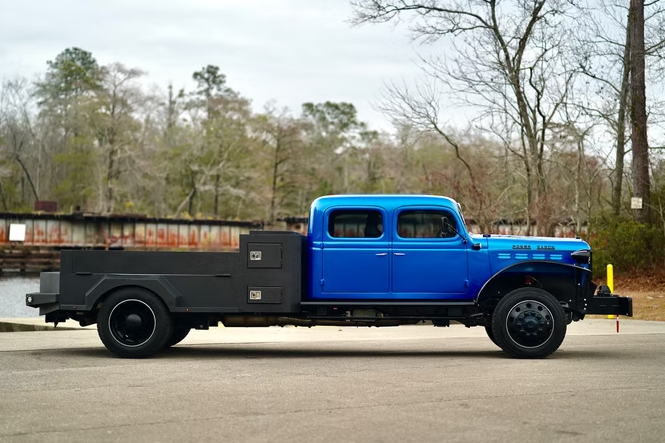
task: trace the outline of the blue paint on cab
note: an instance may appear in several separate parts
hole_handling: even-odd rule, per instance
[[[422,195],[341,195],[321,197],[313,202],[310,210],[308,234],[308,249],[307,298],[315,300],[474,300],[488,280],[503,270],[521,262],[540,261],[543,265],[550,261],[576,265],[570,254],[580,249],[590,249],[587,243],[579,239],[568,239],[495,235],[487,236],[470,234],[466,228],[459,204],[448,197]],[[453,235],[443,238],[432,238],[432,227],[441,215],[448,218],[460,235]],[[370,211],[379,222],[378,229],[368,226]]]

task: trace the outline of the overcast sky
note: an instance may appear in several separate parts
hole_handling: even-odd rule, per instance
[[[384,81],[416,78],[419,71],[415,64],[417,44],[411,42],[406,28],[389,25],[370,25],[351,27],[348,22],[352,12],[347,0],[54,0],[0,0],[0,79],[19,75],[32,78],[46,69],[46,63],[67,47],[79,47],[92,52],[100,64],[119,61],[130,67],[137,67],[147,71],[149,80],[164,87],[171,81],[177,87],[192,88],[191,73],[208,64],[216,65],[227,75],[228,85],[252,100],[255,110],[260,111],[268,100],[274,100],[299,114],[302,102],[345,101],[354,103],[359,110],[360,117],[377,129],[388,127],[387,119],[379,112],[372,109],[372,102],[379,99]]]

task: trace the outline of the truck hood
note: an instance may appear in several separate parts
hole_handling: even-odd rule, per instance
[[[564,263],[573,265],[577,264],[570,254],[576,251],[587,249],[591,249],[587,242],[578,238],[567,238],[533,237],[506,235],[492,235],[485,238],[492,272],[495,273],[515,263],[538,260]],[[481,236],[475,236],[474,240]]]

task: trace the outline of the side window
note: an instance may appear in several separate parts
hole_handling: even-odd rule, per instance
[[[340,238],[377,238],[382,236],[383,232],[383,227],[382,216],[379,211],[371,210],[349,211],[351,210],[338,210],[332,212],[329,217],[328,226],[328,232],[331,237]]]
[[[452,227],[458,230],[457,224],[452,214],[446,211],[426,210],[414,210],[412,211],[404,211],[399,214],[397,224],[398,235],[403,238],[451,238],[457,236],[452,230],[445,234],[442,233],[442,218],[446,218]]]

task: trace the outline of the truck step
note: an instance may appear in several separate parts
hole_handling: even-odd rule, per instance
[[[356,301],[338,300],[327,300],[325,301],[304,301],[300,303],[301,306],[306,307],[334,307],[338,306],[351,307],[375,307],[398,306],[407,306],[411,307],[416,306],[428,306],[451,307],[471,307],[475,306],[475,301],[430,301],[426,300],[416,301],[401,301],[379,300]]]

